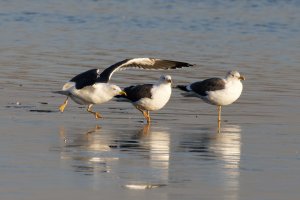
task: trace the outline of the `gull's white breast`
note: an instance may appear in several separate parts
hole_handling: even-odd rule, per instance
[[[161,84],[159,85],[154,85],[152,89],[151,88],[152,97],[151,99],[147,98],[143,98],[136,102],[134,103],[136,104],[143,107],[145,109],[149,111],[158,110],[162,108],[166,105],[170,98],[171,94],[171,85],[169,84]]]
[[[240,96],[242,92],[243,88],[243,86],[240,80],[234,80],[226,81],[225,79],[226,84],[224,89],[215,91],[210,91],[206,97],[202,97],[204,98],[202,99],[208,103],[215,105],[220,105],[222,106],[231,104],[237,100]]]
[[[108,101],[112,99],[114,95],[112,94],[111,89],[107,83],[97,83],[91,86],[88,86],[78,90],[75,87],[71,88],[70,93],[71,93],[70,98],[79,104],[100,104]]]

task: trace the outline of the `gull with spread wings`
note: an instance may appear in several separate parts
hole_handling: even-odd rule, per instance
[[[103,118],[99,112],[92,111],[92,106],[95,104],[101,104],[110,100],[114,97],[118,95],[126,96],[126,92],[122,91],[119,86],[109,83],[109,81],[114,72],[127,69],[133,68],[157,70],[161,69],[164,70],[169,69],[173,69],[192,66],[191,64],[183,62],[151,58],[133,58],[131,59],[126,59],[112,65],[101,72],[100,69],[92,69],[82,73],[74,77],[63,86],[61,91],[55,91],[54,93],[61,94],[67,96],[67,97],[63,104],[59,108],[60,111],[63,112],[68,103],[68,99],[71,98],[75,102],[81,105],[87,105],[87,111],[93,114],[96,119]]]

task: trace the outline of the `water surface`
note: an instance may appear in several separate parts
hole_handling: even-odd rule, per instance
[[[0,23],[1,29],[0,66],[0,122],[1,126],[0,143],[0,194],[3,199],[143,199],[271,199],[298,199],[300,159],[299,93],[300,5],[298,1],[167,1],[67,1],[12,1],[0,2]],[[175,84],[182,84],[214,76],[224,76],[227,71],[236,69],[246,76],[243,93],[240,99],[232,105],[223,108],[222,134],[217,133],[217,109],[197,99],[184,97],[174,88],[171,100],[165,108],[152,114],[153,123],[149,127],[142,122],[142,115],[129,104],[113,101],[93,107],[105,117],[97,122],[83,107],[70,103],[63,115],[57,109],[65,98],[50,92],[60,89],[63,83],[82,71],[98,67],[102,69],[125,58],[147,56],[185,61],[196,64],[195,68],[170,71],[124,71],[114,74],[112,81],[122,87],[134,84],[155,82],[163,72],[172,75]]]

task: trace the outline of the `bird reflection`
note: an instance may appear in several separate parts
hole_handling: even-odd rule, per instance
[[[132,131],[133,132],[129,135],[133,135],[129,138],[122,138],[114,140],[114,144],[110,145],[111,148],[116,148],[121,150],[119,151],[145,150],[149,149],[148,148],[147,146],[142,144],[140,140],[145,137],[149,134],[150,126],[150,124],[146,124],[140,129]]]
[[[169,179],[170,151],[170,134],[165,130],[158,130],[155,128],[152,129],[149,124],[146,124],[134,135],[131,138],[139,143],[139,151],[143,150],[145,153],[139,152],[139,154],[144,158],[148,158],[142,160],[137,158],[133,160],[142,167],[142,171],[138,165],[136,167],[137,171],[131,171],[131,173],[126,175],[129,179],[124,183],[124,187],[130,189],[150,189],[165,186],[167,185]],[[119,147],[124,148],[128,151],[135,152],[136,154],[136,147],[128,146],[120,144]],[[128,145],[128,141],[118,141],[120,142],[124,142]],[[144,171],[145,168],[149,170]]]
[[[110,148],[106,141],[99,137],[99,134],[102,128],[98,125],[93,128],[86,131],[82,134],[77,134],[75,135],[71,134],[67,134],[64,128],[61,128],[59,132],[61,138],[64,142],[61,152],[61,160],[68,160],[77,161],[72,164],[75,172],[80,172],[86,175],[92,175],[97,172],[102,172],[109,173],[110,171],[109,165],[107,165],[107,162],[118,158],[108,158],[95,154],[96,152],[100,152],[104,153],[110,151]]]
[[[63,127],[59,133],[62,141],[61,154],[61,158],[64,162],[69,164],[77,172],[97,177],[108,173],[117,177],[125,188],[132,189],[141,189],[139,188],[149,189],[164,186],[168,183],[169,175],[170,143],[170,134],[164,128],[152,127],[148,124],[141,127],[129,127],[126,129],[121,129],[117,127],[113,129],[106,130],[98,126],[88,130],[83,133],[78,133],[78,130],[74,130],[73,134],[68,134]],[[98,177],[94,184],[98,186],[100,180]]]
[[[138,132],[133,138],[140,139],[149,135],[150,128],[150,124],[145,124]]]
[[[217,134],[215,140],[213,140],[210,147],[223,162],[223,166],[221,166],[221,174],[223,175],[224,183],[224,187],[231,191],[226,198],[227,199],[234,200],[239,199],[238,193],[239,191],[239,179],[240,173],[239,166],[240,168],[241,150],[241,127],[237,125],[226,125],[222,130],[223,134]]]
[[[60,134],[61,138],[63,138],[67,148],[72,147],[82,147],[88,150],[103,151],[109,151],[109,147],[107,144],[100,142],[99,141],[98,134],[96,133],[100,133],[101,127],[98,125],[97,124],[94,128],[90,129],[89,129],[83,134],[77,135],[77,137],[71,141],[67,138],[65,132],[64,128],[60,129]]]
[[[237,125],[227,125],[223,126],[221,130],[223,134],[218,134],[210,135],[213,130],[207,129],[202,129],[202,134],[193,135],[192,137],[186,138],[180,143],[180,147],[183,151],[187,151],[193,153],[198,156],[202,161],[200,162],[207,165],[207,161],[214,161],[209,163],[211,167],[208,171],[209,172],[213,169],[211,176],[220,183],[225,190],[228,191],[225,199],[233,200],[238,199],[239,181],[240,170],[239,172],[241,153],[241,127]]]

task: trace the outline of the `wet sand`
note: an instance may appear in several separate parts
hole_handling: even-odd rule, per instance
[[[37,4],[32,1],[25,5],[11,1],[0,3],[0,23],[1,27],[0,68],[0,123],[1,127],[0,142],[0,189],[1,199],[133,199],[251,199],[298,199],[300,159],[299,90],[299,26],[299,2],[234,3],[229,1],[220,2],[184,2],[151,4],[145,1],[132,6],[130,2],[90,1],[73,3],[69,1],[53,4],[47,1]],[[164,109],[151,113],[153,123],[149,126],[145,125],[141,114],[128,103],[113,101],[93,107],[105,117],[97,121],[83,107],[71,102],[63,114],[58,112],[58,107],[65,98],[50,92],[60,89],[63,83],[84,70],[98,67],[102,69],[127,57],[142,57],[146,56],[178,60],[197,64],[193,69],[182,69],[164,72],[129,70],[114,74],[112,81],[122,87],[134,84],[155,82],[162,73],[171,74],[175,84],[182,84],[214,76],[223,76],[229,70],[236,69],[246,76],[243,94],[237,102],[223,108],[221,134],[217,134],[217,108],[194,98],[184,98],[179,90],[173,89],[172,98]],[[121,7],[124,11],[122,16],[116,14]]]

